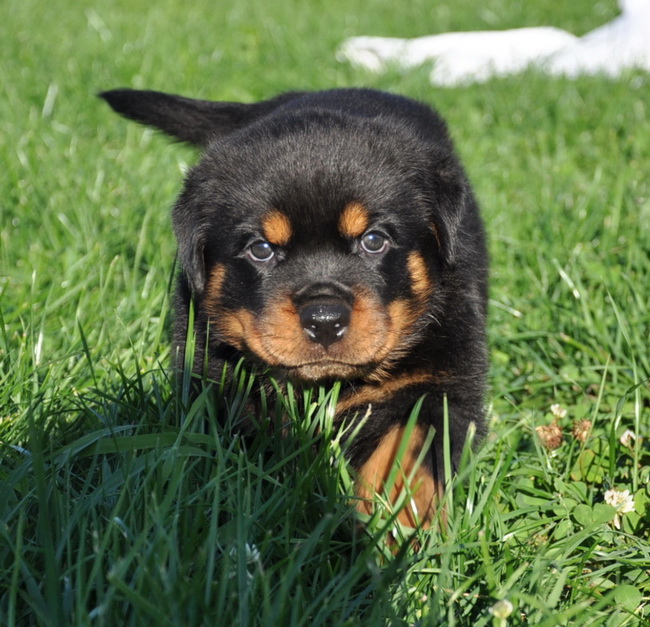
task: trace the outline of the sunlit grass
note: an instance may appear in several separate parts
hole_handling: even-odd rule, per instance
[[[548,23],[581,34],[613,17],[617,3],[442,2],[302,4],[253,0],[181,3],[97,2],[62,7],[37,0],[9,0],[3,13],[0,124],[2,162],[0,217],[0,625],[501,625],[636,625],[648,620],[650,556],[649,525],[650,327],[650,129],[647,75],[632,73],[615,82],[596,77],[572,82],[531,73],[462,89],[432,89],[425,68],[408,74],[367,75],[337,63],[333,52],[344,37],[358,34],[414,36],[454,29],[502,28]],[[491,355],[490,437],[468,460],[444,501],[445,523],[398,545],[385,542],[410,532],[393,528],[390,511],[359,526],[351,504],[352,478],[342,459],[342,439],[331,428],[333,399],[327,390],[268,403],[261,420],[282,420],[285,437],[270,436],[265,428],[246,442],[236,430],[255,382],[241,366],[232,386],[207,392],[191,403],[169,374],[169,317],[175,251],[168,212],[194,153],[112,115],[94,93],[118,85],[151,88],[222,100],[255,100],[288,89],[314,89],[363,84],[404,93],[436,105],[446,118],[482,204],[492,256],[490,324]],[[606,503],[607,490],[628,491],[635,511]],[[552,428],[556,448],[545,447],[542,427]],[[220,417],[212,393],[225,399]]]

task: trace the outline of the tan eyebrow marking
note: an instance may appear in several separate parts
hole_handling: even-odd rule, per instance
[[[262,224],[264,236],[268,242],[277,246],[285,246],[290,240],[292,236],[292,228],[289,219],[286,215],[275,209],[273,209],[266,214],[262,220]]]
[[[369,225],[370,220],[368,211],[364,205],[359,202],[355,201],[347,204],[342,213],[339,219],[338,226],[339,230],[345,237],[354,238],[358,237],[366,231]]]

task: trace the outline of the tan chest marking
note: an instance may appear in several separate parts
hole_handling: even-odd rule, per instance
[[[392,504],[396,504],[400,498],[408,498],[407,503],[401,510],[397,518],[400,523],[409,527],[415,527],[419,524],[427,527],[434,516],[436,499],[441,495],[441,487],[428,468],[417,466],[417,461],[426,437],[425,427],[416,426],[412,431],[401,459],[397,459],[400,446],[405,435],[405,428],[397,425],[385,435],[379,445],[359,471],[355,492],[360,499],[356,505],[359,512],[371,515],[375,509],[372,499],[375,494],[383,495]],[[396,476],[388,494],[385,494],[387,483],[395,467]],[[410,489],[410,497],[405,491],[405,486],[408,482]]]

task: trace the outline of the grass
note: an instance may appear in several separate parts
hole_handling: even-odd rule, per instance
[[[552,79],[533,73],[460,89],[432,89],[425,69],[406,74],[368,75],[337,63],[333,52],[344,37],[359,34],[414,36],[435,32],[548,24],[581,34],[616,15],[615,1],[518,3],[503,0],[405,3],[356,0],[302,3],[239,0],[147,3],[100,0],[63,5],[39,0],[6,0],[1,11],[0,140],[2,163],[0,218],[0,625],[517,625],[638,625],[650,618],[650,389],[650,299],[650,119],[649,76],[633,72],[614,82],[602,78]],[[400,92],[435,104],[447,119],[483,206],[492,257],[490,336],[492,358],[491,437],[467,463],[447,500],[448,527],[419,534],[419,552],[407,543],[395,554],[385,547],[391,521],[372,520],[361,533],[349,508],[350,480],[331,421],[334,398],[325,389],[267,408],[268,418],[282,412],[294,417],[284,439],[261,434],[245,447],[235,428],[254,382],[242,367],[232,388],[215,390],[227,400],[228,415],[217,421],[208,395],[189,405],[173,391],[168,372],[169,287],[175,262],[169,210],[193,152],[119,119],[94,97],[95,92],[120,85],[153,88],[213,99],[254,100],[288,89],[364,85]],[[611,488],[630,491],[635,509],[619,515],[604,497]],[[549,450],[537,431],[545,426],[561,431],[561,445]],[[573,436],[574,422],[589,428],[585,438]]]

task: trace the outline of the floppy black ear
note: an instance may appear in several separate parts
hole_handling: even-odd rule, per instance
[[[441,186],[438,190],[437,198],[438,204],[434,211],[433,222],[432,226],[444,261],[447,266],[453,266],[456,259],[459,227],[466,209],[466,202],[472,202],[462,184],[456,183]]]
[[[459,232],[467,219],[472,220],[472,215],[477,213],[478,209],[469,184],[459,163],[453,154],[449,153],[443,157],[438,156],[430,162],[430,174],[424,176],[423,186],[430,213],[431,227],[438,245],[439,251],[446,266],[451,267],[456,263],[460,241]]]
[[[199,100],[154,91],[125,89],[117,89],[103,92],[99,94],[116,112],[127,118],[146,125],[154,127],[177,139],[203,148],[214,138],[250,124],[254,120],[269,113],[286,102],[300,96],[298,92],[285,94],[264,102],[248,104]]]
[[[178,255],[181,265],[182,271],[193,294],[199,297],[203,292],[206,280],[205,253],[205,247],[208,236],[204,218],[195,205],[196,200],[193,196],[193,192],[186,187],[177,200],[172,213],[173,218],[174,230],[178,244]]]

